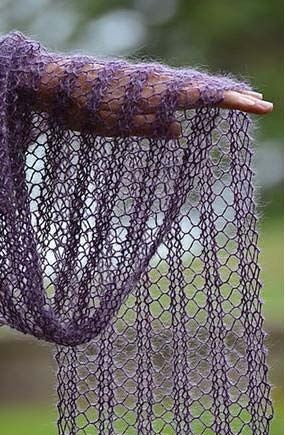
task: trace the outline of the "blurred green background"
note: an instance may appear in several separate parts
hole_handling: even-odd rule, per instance
[[[267,345],[269,350],[270,372],[275,411],[275,415],[271,428],[271,435],[283,434],[283,253],[283,2],[279,0],[130,0],[71,0],[67,1],[51,0],[0,0],[0,34],[16,29],[42,41],[51,49],[64,51],[73,50],[99,56],[113,55],[139,59],[152,59],[178,66],[198,66],[213,72],[229,72],[250,81],[255,89],[263,92],[267,100],[274,101],[275,109],[272,114],[256,121],[258,128],[255,134],[256,153],[255,157],[257,194],[259,206],[260,226],[260,238],[262,269],[265,327],[268,333]],[[51,435],[55,433],[54,424],[56,417],[52,407],[55,396],[51,350],[49,346],[23,337],[3,327],[0,338],[0,435]]]

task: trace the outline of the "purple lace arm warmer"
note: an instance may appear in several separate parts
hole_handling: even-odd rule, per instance
[[[22,332],[55,344],[58,369],[58,435],[166,434],[197,435],[267,435],[272,415],[261,309],[256,222],[251,160],[250,121],[246,114],[214,107],[222,100],[224,91],[247,89],[245,84],[187,69],[176,70],[157,64],[131,64],[121,60],[104,61],[85,56],[66,56],[50,53],[38,43],[27,39],[19,33],[10,33],[0,41],[0,322]]]

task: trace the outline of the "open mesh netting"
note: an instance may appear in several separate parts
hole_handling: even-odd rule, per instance
[[[272,416],[262,323],[256,223],[249,118],[245,113],[220,109],[215,105],[222,101],[224,91],[248,89],[246,85],[224,77],[214,77],[192,70],[176,70],[156,64],[130,64],[121,60],[104,61],[81,55],[65,56],[48,52],[39,44],[13,32],[0,40],[0,313],[0,322],[27,334],[54,343],[56,347],[58,407],[58,434],[63,435],[127,434],[264,435],[269,433],[269,422]],[[194,90],[190,96],[185,90],[191,86]]]

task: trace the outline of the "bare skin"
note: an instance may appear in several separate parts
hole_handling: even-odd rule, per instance
[[[138,103],[138,113],[132,118],[132,127],[128,135],[151,137],[153,134],[157,111],[162,97],[167,87],[168,82],[172,79],[170,72],[166,75],[154,73],[147,80]],[[132,67],[122,70],[114,76],[111,85],[103,96],[96,114],[97,121],[94,130],[98,135],[113,136],[120,135],[119,124],[121,110],[125,95],[125,88],[128,82]],[[71,99],[70,106],[65,115],[66,127],[81,131],[86,119],[86,107],[87,97],[102,67],[100,64],[86,64],[78,76]],[[223,100],[215,106],[227,109],[234,109],[253,114],[261,115],[270,113],[273,109],[273,104],[263,100],[263,95],[254,91],[230,91],[224,91]],[[49,111],[53,98],[57,90],[60,80],[65,72],[69,61],[65,58],[63,61],[48,65],[41,81],[38,96],[37,107],[41,110]],[[183,110],[195,107],[195,103],[199,97],[198,86],[192,83],[183,87],[180,91],[178,99],[178,109]],[[179,122],[173,119],[168,126],[168,134],[172,137],[180,137],[181,129]]]

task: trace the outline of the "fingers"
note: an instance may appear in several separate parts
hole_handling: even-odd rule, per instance
[[[262,114],[266,114],[272,112],[273,108],[273,104],[271,102],[263,101],[261,94],[254,95],[252,91],[243,92],[231,91],[226,91],[222,102],[217,105],[222,108],[239,110],[244,112],[262,115]]]
[[[123,131],[120,125],[121,110],[125,99],[125,91],[132,71],[124,70],[119,71],[113,76],[111,85],[105,92],[100,101],[99,109],[96,113],[96,118],[87,125],[87,119],[90,119],[90,113],[87,112],[87,103],[88,95],[91,91],[98,75],[104,66],[101,65],[86,64],[82,69],[72,92],[69,107],[64,114],[64,123],[67,128],[80,131],[84,128],[102,136],[127,136],[154,137],[157,133],[157,124],[156,115],[161,99],[162,94],[166,91],[167,87],[165,83],[169,78],[153,75],[149,77],[148,82],[143,90],[143,94],[138,110],[143,113],[135,115],[131,121],[131,129]],[[64,61],[48,65],[41,79],[36,107],[41,110],[49,111],[52,106],[54,98],[57,92],[60,81],[63,76],[69,61],[65,59]],[[164,132],[166,137],[171,138],[179,137],[182,133],[180,123],[173,118],[165,127]]]
[[[136,109],[140,114],[150,114],[157,113],[162,99],[169,87],[170,82],[173,81],[173,76],[152,71],[149,75],[144,85],[139,98]],[[126,90],[133,72],[136,70],[130,67],[117,71],[113,76],[111,82],[105,93],[101,96],[100,103],[100,109],[116,113],[121,109],[125,100]],[[91,91],[97,77],[99,70],[90,69],[91,65],[89,65],[89,72],[86,68],[85,72],[80,74],[75,88],[72,95],[73,100],[81,107],[85,106],[87,94]],[[184,86],[179,92],[178,97],[177,110],[194,107],[195,103],[199,97],[199,90],[193,86]]]
[[[261,100],[263,99],[263,94],[259,93],[259,92],[247,90],[240,90],[239,93],[251,96]]]
[[[119,112],[115,113],[110,111],[100,110],[96,113],[96,119],[87,122],[87,117],[88,115],[90,120],[90,114],[87,115],[85,111],[79,111],[78,107],[74,106],[64,115],[64,123],[67,128],[79,131],[85,130],[100,136],[111,137],[119,136],[120,137],[134,136],[150,138],[161,136],[171,139],[178,138],[182,133],[181,124],[173,118],[165,127],[164,125],[163,133],[157,131],[157,119],[156,114],[146,114],[133,116],[130,127],[127,129],[121,126]]]
[[[169,72],[163,73],[156,71],[149,73],[136,106],[136,114],[131,121],[132,128],[129,132],[122,133],[120,126],[120,114],[125,100],[126,90],[132,75],[137,66],[125,66],[114,73],[110,82],[100,99],[100,105],[94,116],[94,125],[92,119],[92,114],[87,114],[87,104],[88,98],[100,73],[104,67],[102,64],[85,64],[76,80],[75,85],[70,96],[70,106],[64,115],[68,128],[80,130],[85,126],[87,117],[92,125],[92,131],[96,132],[101,135],[110,136],[122,135],[152,137],[156,134],[156,117],[163,97],[173,81],[174,75]],[[265,114],[273,110],[273,104],[263,100],[262,94],[248,90],[224,91],[223,101],[217,104],[219,108],[234,109],[250,113]],[[66,59],[48,65],[40,82],[38,108],[49,111],[54,98],[57,93],[60,82],[68,67],[70,59]],[[199,83],[187,82],[179,91],[177,105],[177,110],[186,110],[196,107],[200,98]],[[180,123],[173,118],[166,127],[167,136],[175,138],[181,135]]]
[[[94,127],[94,131],[98,134],[104,136],[132,136],[147,137],[149,138],[154,137],[158,134],[157,129],[157,120],[155,114],[137,115],[133,116],[131,125],[130,129],[122,131],[118,117],[115,113],[107,111],[100,111],[99,115],[102,121],[97,123]],[[162,135],[168,138],[175,138],[179,137],[182,133],[180,123],[173,119],[166,127]]]

